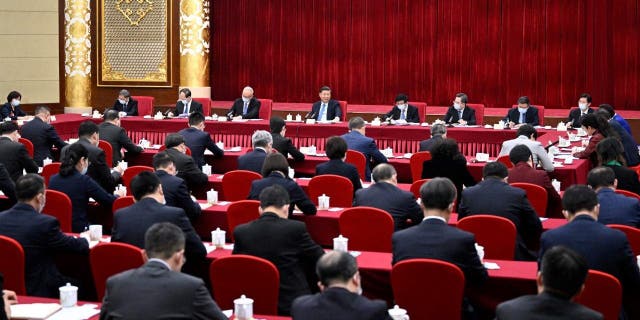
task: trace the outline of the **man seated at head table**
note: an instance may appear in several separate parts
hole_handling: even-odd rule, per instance
[[[418,110],[415,106],[408,104],[409,100],[408,95],[401,93],[396,96],[395,100],[395,104],[391,111],[390,111],[385,115],[385,119],[388,120],[399,121],[397,120],[408,122],[417,123],[421,122]]]
[[[619,224],[639,228],[640,226],[640,202],[636,198],[624,196],[615,192],[617,183],[614,171],[608,167],[601,166],[593,169],[588,173],[587,180],[589,185],[597,194],[599,208],[598,221],[604,225],[615,224]]]
[[[259,119],[259,111],[261,106],[261,102],[255,98],[253,88],[248,86],[243,89],[242,93],[242,97],[235,100],[232,106],[227,115],[228,117],[238,119]]]
[[[354,117],[349,120],[348,128],[349,126],[349,133],[344,134],[341,136],[346,142],[349,149],[360,152],[364,155],[366,160],[365,177],[365,181],[370,181],[371,168],[379,163],[386,163],[388,160],[380,151],[373,138],[370,138],[365,135],[366,127],[364,120],[360,117]]]
[[[187,147],[186,146],[184,137],[177,133],[170,133],[165,139],[166,150],[162,152],[167,154],[172,160],[177,170],[177,177],[185,180],[190,191],[201,190],[205,187],[208,181],[208,177],[198,168],[193,158],[186,154]]]
[[[176,168],[171,158],[165,153],[159,153],[153,156],[153,164],[156,174],[160,180],[166,205],[169,206],[183,209],[188,217],[193,223],[201,214],[201,207],[196,201],[192,200],[189,190],[184,180],[176,176],[177,172]]]
[[[198,167],[201,168],[206,164],[204,156],[205,149],[209,150],[213,155],[214,157],[219,158],[224,155],[224,151],[217,146],[212,139],[209,133],[204,131],[205,125],[205,118],[203,114],[199,112],[194,112],[189,115],[189,128],[182,129],[178,133],[183,136],[186,145],[191,151],[191,156]]]
[[[507,127],[514,128],[518,128],[524,124],[528,124],[532,126],[539,126],[539,116],[538,109],[530,104],[530,99],[526,96],[521,96],[517,101],[517,107],[509,109],[507,116],[503,119],[506,123]]]
[[[433,124],[430,129],[431,137],[428,139],[420,141],[419,146],[419,152],[427,151],[431,152],[436,144],[443,140],[447,138],[447,130],[445,125],[437,123],[439,124]]]
[[[252,142],[253,150],[243,155],[238,158],[238,170],[246,170],[255,172],[261,175],[263,163],[267,155],[272,152],[273,140],[272,135],[268,131],[262,130],[257,130],[252,135]]]
[[[127,116],[138,116],[138,101],[132,98],[129,91],[125,89],[121,89],[117,99],[114,103],[112,110],[119,112],[125,112]]]
[[[144,233],[144,248],[143,252],[147,261],[143,266],[110,277],[106,283],[106,290],[100,313],[100,319],[211,319],[222,320],[227,318],[213,300],[202,279],[187,275],[180,272],[185,262],[185,237],[183,231],[174,224],[167,222],[159,222],[151,225]]]
[[[595,111],[590,108],[592,100],[591,94],[584,93],[579,96],[578,104],[578,108],[572,109],[570,112],[568,117],[566,121],[567,123],[567,127],[572,128],[581,128],[581,119],[584,115],[593,113]]]
[[[536,281],[538,294],[524,296],[501,303],[496,310],[496,320],[572,319],[594,320],[603,319],[603,315],[595,311],[573,301],[584,289],[584,285],[588,272],[587,262],[583,257],[571,249],[561,246],[555,246],[546,252],[542,258]]]
[[[184,117],[188,117],[188,115],[194,112],[198,112],[203,113],[203,108],[202,104],[194,100],[193,100],[191,91],[187,88],[184,88],[179,91],[179,98],[174,109],[168,113],[169,117],[177,116]]]
[[[447,124],[456,123],[463,125],[475,125],[476,123],[475,110],[472,108],[467,106],[468,100],[468,96],[464,93],[457,93],[454,99],[453,104],[447,111],[445,115],[442,120]]]
[[[285,156],[286,159],[290,154],[295,162],[303,161],[305,159],[305,155],[298,150],[293,144],[290,138],[285,138],[286,132],[286,123],[282,118],[277,116],[273,116],[270,120],[270,129],[272,137],[273,143],[272,142],[273,148]]]
[[[34,160],[38,166],[43,166],[43,160],[47,158],[53,161],[53,157],[51,151],[53,145],[60,150],[67,145],[58,135],[56,129],[50,124],[51,118],[50,108],[42,105],[35,108],[35,117],[30,121],[25,123],[21,128],[20,133],[22,137],[31,141],[34,146]]]
[[[324,86],[320,88],[319,93],[320,101],[315,102],[312,107],[311,111],[306,115],[306,118],[311,119],[315,119],[322,122],[331,121],[337,118],[339,120],[343,120],[346,116],[341,109],[339,101],[331,99],[331,90],[329,86]]]
[[[100,139],[108,142],[112,147],[112,166],[118,166],[120,161],[124,160],[124,154],[123,147],[129,154],[138,154],[143,152],[143,148],[133,143],[127,134],[124,128],[121,127],[120,116],[116,110],[107,110],[104,115],[104,122],[99,125],[99,135]]]
[[[345,162],[346,154],[348,149],[346,141],[341,136],[333,136],[328,138],[325,145],[325,152],[330,161],[316,165],[315,175],[332,174],[342,176],[348,179],[352,182],[354,189],[354,193],[363,187],[361,181],[357,168],[352,164]]]
[[[517,129],[515,139],[503,141],[499,156],[509,155],[511,149],[518,145],[526,145],[530,150],[533,156],[534,163],[534,167],[540,165],[545,171],[550,172],[554,171],[553,163],[541,142],[537,141],[538,135],[537,131],[532,125],[524,124]]]
[[[318,261],[316,267],[316,273],[319,279],[320,294],[300,296],[294,300],[291,310],[292,317],[296,320],[322,320],[326,319],[341,320],[359,319],[364,320],[391,320],[387,310],[386,302],[379,300],[371,300],[362,296],[361,280],[356,260],[350,253],[339,251],[332,251],[323,255]]]

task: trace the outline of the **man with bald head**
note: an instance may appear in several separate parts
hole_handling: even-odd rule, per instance
[[[255,98],[253,88],[248,86],[243,89],[241,98],[235,100],[231,108],[228,113],[229,116],[235,119],[259,119],[260,101]]]

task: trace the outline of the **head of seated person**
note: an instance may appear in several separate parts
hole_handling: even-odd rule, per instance
[[[585,282],[588,272],[588,267],[587,262],[581,255],[566,247],[562,246],[556,246],[546,251],[541,260],[540,270],[537,276],[538,293],[548,293],[566,300],[571,300],[583,291]]]
[[[490,162],[486,164],[483,168],[483,180],[493,179],[502,180],[505,182],[508,176],[508,171],[507,166],[502,163],[497,161],[495,162]]]
[[[439,141],[435,144],[431,152],[432,159],[437,160],[450,160],[459,159],[464,157],[460,152],[457,143],[454,139],[450,139],[446,138]]]
[[[259,195],[260,206],[259,210],[261,214],[268,212],[273,213],[277,215],[281,218],[287,218],[289,213],[290,199],[288,192],[285,188],[277,184],[275,184],[262,190]]]
[[[111,109],[111,110],[106,111],[103,117],[105,122],[107,122],[115,125],[120,126],[120,119],[119,112],[116,110]]]
[[[175,175],[177,174],[177,170],[176,169],[173,161],[169,155],[165,153],[157,153],[153,158],[153,166],[155,170],[156,171],[157,171],[161,170],[166,172],[171,175]]]
[[[134,177],[131,182],[131,190],[135,200],[137,202],[145,198],[151,198],[162,204],[165,203],[163,191],[159,179],[155,173],[146,171],[143,171]]]
[[[431,134],[431,137],[435,137],[440,136],[443,138],[447,138],[446,137],[447,130],[445,125],[441,123],[437,123],[433,125],[430,130]]]
[[[439,216],[448,221],[450,215],[453,210],[454,203],[457,196],[457,189],[451,180],[447,178],[438,177],[429,180],[420,187],[420,204],[425,216]]]
[[[601,165],[605,165],[611,163],[626,166],[626,161],[624,157],[624,148],[621,142],[617,138],[609,137],[602,140],[597,144],[596,149],[600,166]]]
[[[366,125],[364,119],[361,117],[356,116],[349,119],[348,126],[349,130],[352,131],[356,131],[362,134],[363,135],[365,135],[366,129],[365,131]]]
[[[615,189],[617,186],[617,181],[614,170],[609,167],[604,166],[600,166],[593,169],[589,172],[587,178],[587,182],[590,187],[597,192],[603,188],[608,188]]]
[[[599,211],[599,207],[597,195],[593,189],[584,185],[573,185],[566,189],[562,197],[563,213],[568,220],[571,221],[578,215],[587,215],[595,219],[597,219]]]
[[[342,137],[338,136],[333,136],[328,138],[325,145],[325,149],[327,156],[330,160],[338,159],[343,160],[345,159],[348,148],[346,141]]]
[[[272,148],[273,140],[271,133],[265,130],[256,130],[252,135],[252,145],[254,149],[260,148],[264,149],[267,153],[270,153]]]
[[[186,148],[185,141],[183,136],[177,133],[170,133],[165,139],[165,145],[166,149],[172,149],[172,148],[177,150],[184,154],[185,152],[186,154]]]
[[[173,224],[168,222],[154,223],[145,233],[145,246],[143,253],[147,259],[158,259],[167,263],[173,271],[179,272],[186,261],[184,256],[185,240],[184,232],[180,228]]]
[[[13,122],[9,121],[5,121],[0,124],[0,135],[3,137],[9,138],[10,140],[14,142],[18,142],[20,137],[19,132],[19,128],[17,124]]]
[[[349,253],[341,251],[331,251],[324,254],[318,261],[316,265],[316,273],[319,279],[318,286],[321,291],[334,287],[343,288],[353,293],[362,294],[361,280],[356,259]]]
[[[509,156],[510,161],[515,165],[519,164],[520,163],[526,163],[530,166],[533,166],[533,159],[532,154],[529,148],[525,145],[520,144],[516,146],[510,151]]]
[[[271,153],[266,156],[264,161],[261,173],[263,177],[268,177],[272,172],[277,172],[284,177],[288,177],[288,171],[289,167],[288,163],[286,159],[282,154],[278,153]]]
[[[276,134],[280,134],[284,137],[286,130],[286,125],[285,121],[281,117],[275,116],[273,116],[270,120],[270,129],[271,133]]]
[[[197,129],[202,131],[205,127],[205,117],[202,113],[198,112],[194,112],[189,115],[189,116],[188,120],[189,126]]]
[[[60,176],[65,177],[72,175],[76,172],[80,172],[82,174],[86,174],[89,166],[88,151],[85,146],[79,143],[75,143],[68,146],[64,156],[61,160],[61,163],[59,172]]]
[[[16,182],[15,191],[18,202],[30,205],[38,212],[42,212],[46,202],[45,186],[43,178],[39,175],[30,173],[19,177]]]
[[[392,165],[385,163],[376,166],[372,171],[372,176],[374,183],[390,183],[397,186],[397,173],[395,169]]]
[[[538,136],[537,130],[531,125],[529,124],[522,124],[518,129],[516,133],[516,137],[523,136],[524,136],[531,140],[536,141]]]

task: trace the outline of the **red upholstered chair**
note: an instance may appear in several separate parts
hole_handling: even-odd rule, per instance
[[[127,188],[127,195],[132,195],[130,185],[133,178],[141,172],[146,171],[150,172],[154,172],[153,168],[152,167],[144,166],[131,166],[126,169],[122,175],[122,181],[123,185]]]
[[[45,185],[46,186],[48,186],[49,181],[52,176],[59,173],[60,168],[61,164],[60,162],[52,162],[52,163],[45,166],[44,166],[41,174],[44,179]]]
[[[417,152],[412,155],[410,159],[410,166],[412,178],[412,181],[416,181],[420,180],[422,176],[423,164],[426,161],[431,160],[431,153],[428,151],[423,151],[421,152]]]
[[[348,113],[348,108],[347,110],[348,105],[347,101],[344,101],[340,100],[339,103],[342,112],[342,116],[340,120],[346,122],[349,120]],[[332,119],[327,119],[330,120]]]
[[[576,298],[576,302],[603,314],[605,320],[614,320],[618,319],[620,309],[622,302],[622,288],[618,280],[612,275],[602,272],[594,270],[589,270],[584,286],[585,286],[583,292]]]
[[[214,299],[221,309],[233,309],[234,305],[233,300],[238,298],[242,295],[246,295],[254,300],[253,311],[257,314],[263,314],[276,315],[278,302],[279,290],[279,272],[275,265],[268,260],[253,256],[237,254],[216,259],[210,265],[209,269],[211,285],[213,292]]]
[[[627,190],[617,189],[616,188],[615,192],[622,195],[640,200],[640,195],[637,194],[633,192]]]
[[[427,103],[423,102],[410,102],[408,103],[414,106],[418,109],[419,118],[421,123],[424,122],[425,122],[426,113]]]
[[[383,210],[371,207],[355,207],[344,210],[339,217],[339,222],[340,234],[349,239],[349,248],[354,250],[382,252],[391,252],[392,236],[394,229],[394,221],[390,214]]]
[[[484,104],[475,104],[467,103],[467,106],[475,110],[476,120],[476,124],[479,125],[484,125],[484,111],[485,107]]]
[[[30,157],[33,158],[34,156],[34,147],[33,143],[29,140],[25,138],[19,138],[19,142],[24,145]]]
[[[443,261],[431,259],[410,259],[399,262],[393,266],[391,273],[391,283],[396,304],[405,309],[412,319],[461,319],[462,304],[465,281],[464,274],[456,265]]]
[[[346,155],[345,162],[353,165],[357,168],[360,178],[360,179],[364,181],[366,177],[365,178],[366,166],[367,166],[366,157],[361,152],[353,150],[347,150]]]
[[[635,256],[640,255],[640,229],[633,227],[625,225],[613,224],[609,224],[608,227],[614,229],[622,231],[626,235],[632,250]]]
[[[135,201],[133,196],[127,196],[123,197],[119,197],[113,202],[112,207],[112,213],[114,213],[118,210],[132,205],[136,202]]]
[[[513,168],[514,166],[509,157],[509,155],[501,155],[503,156],[499,156],[496,160],[498,162],[502,162],[508,168]]]
[[[162,152],[162,151],[166,150],[166,145],[163,144],[162,146],[161,144],[158,150],[158,152]],[[191,156],[191,151],[189,147],[186,147],[186,149],[185,154]]]
[[[640,165],[635,165],[637,166],[630,167],[628,168],[635,171],[639,176],[640,179]]]
[[[326,174],[328,175],[319,175],[314,177],[309,181],[308,188],[308,194],[311,200],[314,204],[318,205],[318,197],[324,194],[330,198],[330,203],[331,207],[351,207],[353,202],[353,186],[350,180],[342,176]]]
[[[45,206],[42,211],[42,213],[55,217],[59,222],[60,226],[60,230],[67,233],[72,232],[72,204],[70,199],[65,193],[53,190],[46,189],[45,192],[46,201]]]
[[[546,189],[538,185],[533,184],[529,183],[510,183],[511,186],[520,188],[526,191],[526,195],[532,206],[536,212],[539,217],[546,217],[546,213],[548,196]]]
[[[141,249],[135,246],[124,243],[111,242],[113,243],[100,243],[90,250],[90,264],[97,295],[98,301],[102,301],[105,293],[107,279],[111,276],[122,272],[142,266],[145,262]]]
[[[151,96],[132,96],[133,99],[138,101],[138,116],[152,115],[153,111],[154,102],[155,98]]]
[[[516,227],[511,221],[505,218],[491,215],[474,215],[463,218],[457,222],[457,227],[463,230],[473,233],[478,244],[484,247],[484,258],[490,259],[509,260],[513,260],[514,256],[516,241]]]
[[[5,236],[0,236],[0,272],[4,277],[4,284],[3,289],[15,291],[19,295],[26,295],[25,274],[25,256],[23,248],[20,243],[13,239]]]
[[[531,104],[530,106],[535,107],[538,111],[539,121],[539,125],[542,126],[544,125],[544,119],[545,111],[545,107],[541,105],[535,105]],[[517,108],[519,106],[517,105],[512,105],[513,108]]]
[[[193,97],[192,99],[202,104],[203,114],[203,115],[208,116],[210,115],[211,111],[211,99],[209,98],[199,98]]]
[[[230,240],[233,241],[233,232],[235,228],[239,225],[253,221],[260,217],[259,208],[260,202],[256,200],[240,200],[230,204],[227,210],[227,218],[228,226],[227,235]]]
[[[224,174],[222,178],[222,189],[225,201],[235,201],[247,199],[251,189],[252,181],[262,179],[261,175],[255,172],[246,170],[234,170]]]
[[[103,140],[99,140],[98,145],[98,147],[104,151],[105,155],[105,161],[108,167],[113,167],[113,152],[114,152],[113,148],[109,142]]]
[[[272,112],[272,107],[273,101],[270,99],[259,99],[260,103],[261,103],[259,111],[259,118],[261,119],[268,120],[271,118]]]
[[[420,197],[420,189],[422,185],[430,180],[431,179],[420,179],[413,182],[410,188],[410,190],[413,194],[416,199],[419,199]]]

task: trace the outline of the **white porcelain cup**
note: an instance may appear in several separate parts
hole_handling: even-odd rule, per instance
[[[339,237],[333,238],[333,250],[335,251],[339,251],[348,252],[348,238],[344,237],[341,235],[337,236]]]
[[[217,229],[211,232],[212,241],[212,244],[219,248],[223,247],[226,241],[226,231],[219,228],[215,228]]]
[[[324,194],[318,197],[318,201],[319,209],[324,210],[329,209],[330,207],[330,197],[329,197]]]
[[[218,201],[218,192],[213,189],[209,190],[211,191],[207,191],[207,202],[210,204],[216,204]]]
[[[556,192],[560,192],[561,188],[561,182],[555,179],[553,179],[551,183],[552,183],[552,185],[556,191]]]
[[[128,162],[124,161],[120,161],[119,164],[119,165],[122,170],[126,170],[128,167]]]
[[[295,174],[295,170],[294,169],[289,167],[288,170],[288,174],[289,178],[294,179]]]
[[[72,307],[76,306],[77,302],[77,295],[78,287],[74,286],[73,286],[69,283],[68,282],[65,286],[59,287],[60,301],[61,306],[64,308]]]
[[[127,113],[125,112],[121,112],[123,111],[119,112],[119,117],[122,118],[127,116]]]
[[[388,314],[390,315],[393,320],[409,320],[409,317],[406,310],[401,308],[397,305],[395,305],[394,308],[388,310]]]
[[[574,157],[570,156],[566,158],[565,157],[564,164],[572,164],[573,162],[573,158]]]
[[[46,157],[43,161],[43,167],[47,165],[52,163],[53,161],[53,160],[47,157],[47,159]]]
[[[206,164],[204,166],[203,164],[202,171],[203,173],[209,176],[210,175],[212,174],[212,167],[210,165]]]
[[[102,237],[103,229],[102,225],[90,225],[89,228],[90,239],[93,241],[99,241]]]
[[[241,297],[234,300],[234,315],[235,319],[240,320],[248,320],[253,319],[253,299],[248,298],[244,295],[241,295]]]

